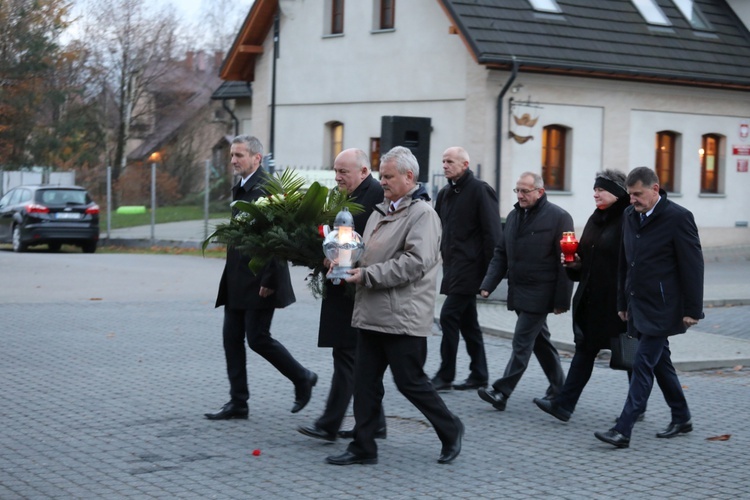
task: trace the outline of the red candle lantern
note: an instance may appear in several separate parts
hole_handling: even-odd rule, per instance
[[[578,241],[576,238],[575,233],[571,231],[572,232],[563,232],[562,238],[560,242],[562,252],[564,255],[564,262],[575,262],[575,254],[577,250],[578,246]]]

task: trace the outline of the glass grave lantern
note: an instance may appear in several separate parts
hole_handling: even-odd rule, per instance
[[[329,272],[328,277],[335,284],[339,284],[341,280],[349,276],[347,271],[353,268],[354,264],[360,259],[364,250],[364,245],[361,237],[358,233],[354,231],[354,223],[353,216],[345,206],[337,215],[334,221],[334,227],[333,231],[329,232],[323,243],[323,250],[325,255],[334,265],[333,269]]]

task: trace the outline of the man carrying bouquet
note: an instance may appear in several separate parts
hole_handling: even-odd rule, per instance
[[[264,358],[295,384],[295,399],[291,412],[296,413],[303,409],[310,400],[313,386],[317,383],[317,375],[304,367],[291,355],[283,345],[271,336],[270,328],[275,310],[296,302],[287,265],[272,259],[256,275],[247,267],[251,257],[241,254],[236,248],[228,247],[225,267],[221,279],[215,307],[224,306],[223,342],[230,388],[230,400],[217,413],[205,413],[208,420],[247,419],[249,392],[247,381],[245,339],[252,350]],[[241,135],[233,139],[230,151],[234,172],[241,180],[232,188],[233,200],[254,201],[266,194],[263,187],[267,180],[267,174],[261,166],[263,146],[256,137]],[[233,216],[237,215],[237,210],[233,208]]]

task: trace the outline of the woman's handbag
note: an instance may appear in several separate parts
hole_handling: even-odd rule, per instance
[[[610,368],[618,370],[631,370],[633,366],[639,342],[638,338],[630,336],[628,333],[622,333],[610,339],[611,351]]]

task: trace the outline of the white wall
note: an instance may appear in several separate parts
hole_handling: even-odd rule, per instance
[[[379,137],[382,115],[420,116],[432,118],[429,179],[441,175],[441,154],[448,146],[461,145],[469,151],[474,169],[481,163],[483,179],[495,187],[498,93],[511,75],[508,71],[489,70],[475,62],[459,36],[448,34],[450,22],[435,0],[415,0],[397,3],[395,31],[373,33],[373,0],[347,1],[343,36],[324,36],[324,1],[288,0],[282,3],[280,57],[277,62],[276,159],[278,166],[317,166],[329,164],[326,123],[334,120],[344,124],[344,147],[368,149],[370,137]],[[548,75],[520,73],[513,85],[523,85],[518,92],[506,94],[502,118],[500,192],[501,216],[508,214],[516,200],[511,190],[519,174],[526,170],[541,172],[541,130],[545,125],[560,124],[572,128],[566,193],[549,192],[551,200],[570,211],[578,228],[583,226],[594,207],[591,197],[594,173],[606,167],[627,171],[639,165],[654,166],[655,131],[669,129],[683,133],[679,203],[694,211],[699,226],[732,227],[736,220],[750,220],[750,206],[745,195],[750,187],[750,173],[736,172],[736,158],[731,155],[741,121],[750,121],[750,94],[745,92]],[[236,109],[243,122],[243,133],[255,134],[267,145],[269,136],[272,43],[270,33],[264,44],[264,52],[257,60],[252,109]],[[726,135],[724,197],[699,196],[700,169],[697,160],[697,145],[701,135],[711,132]],[[516,102],[528,100],[541,106],[538,123],[529,131],[535,138],[521,146],[508,138],[508,99],[512,96]]]

